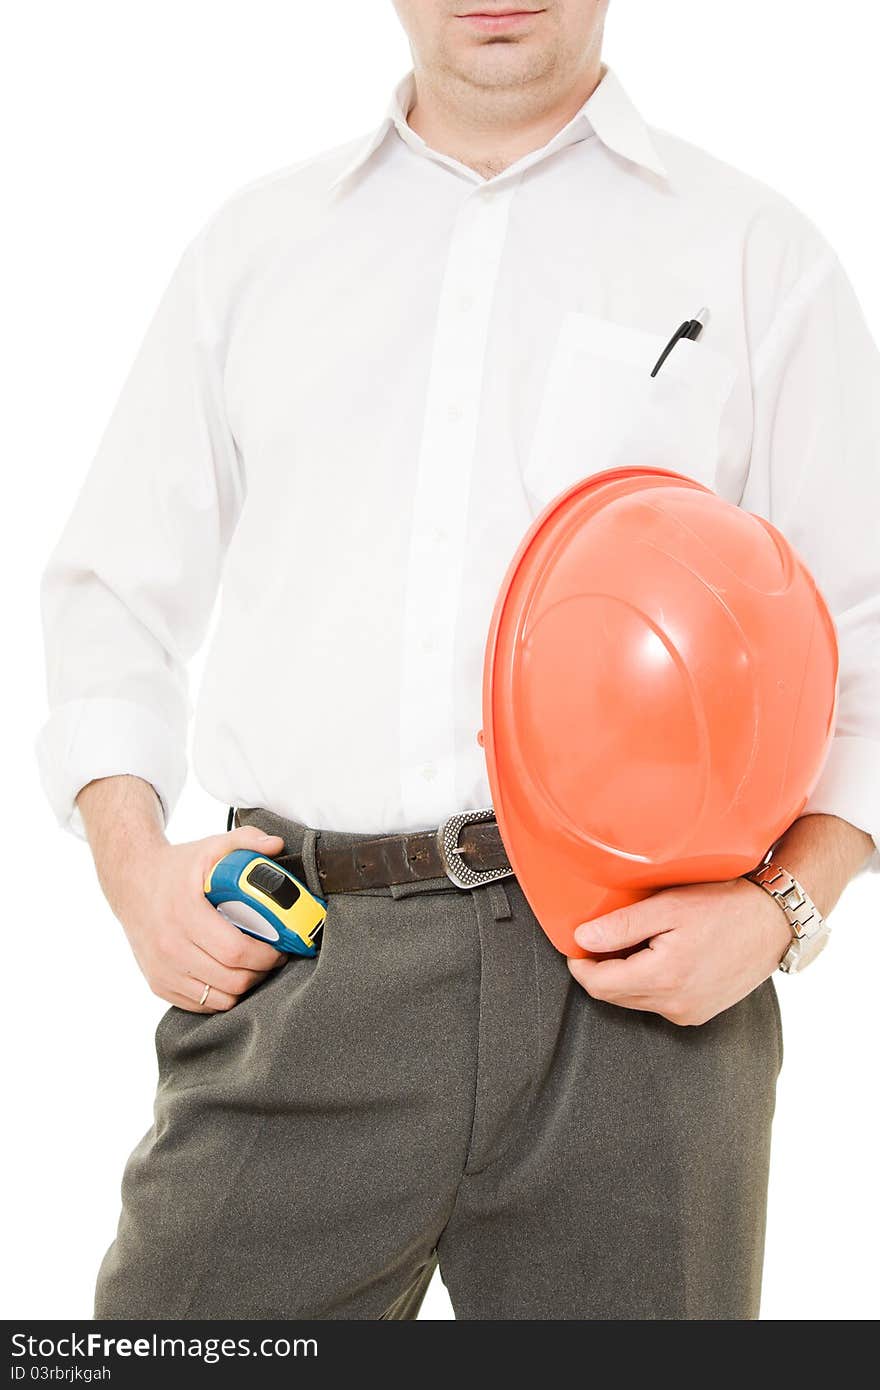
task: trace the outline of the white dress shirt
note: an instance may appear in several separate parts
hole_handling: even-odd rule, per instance
[[[538,509],[575,479],[616,464],[652,464],[687,473],[781,528],[809,565],[835,616],[842,655],[837,735],[806,810],[832,813],[880,836],[880,360],[841,264],[814,226],[777,193],[682,141],[647,127],[609,69],[592,96],[555,138],[490,179],[428,146],[406,123],[414,86],[408,73],[375,133],[253,183],[227,200],[186,247],[146,335],[73,512],[47,567],[42,591],[51,714],[36,745],[45,787],[59,822],[83,833],[73,797],[92,778],[132,772],[155,786],[167,817],[185,782],[190,707],[186,665],[203,640],[219,589],[220,610],[195,709],[193,764],[200,783],[224,804],[261,805],[320,828],[373,832],[432,827],[454,812],[490,804],[480,730],[482,655],[493,603],[511,556]],[[706,305],[710,318],[697,342],[679,342],[654,380],[649,371],[674,329]]]

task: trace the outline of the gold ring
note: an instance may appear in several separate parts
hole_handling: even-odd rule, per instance
[[[208,996],[210,989],[210,985],[205,983],[203,992],[198,1002],[200,1007],[204,1005]]]

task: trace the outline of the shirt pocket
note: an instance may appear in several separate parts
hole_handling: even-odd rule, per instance
[[[670,337],[572,310],[564,317],[552,355],[539,405],[531,448],[524,468],[523,481],[531,501],[540,507],[578,480],[603,469],[621,466],[656,466],[687,474],[712,487],[716,473],[722,413],[736,376],[732,361],[699,340],[679,339],[654,378],[649,375]]]

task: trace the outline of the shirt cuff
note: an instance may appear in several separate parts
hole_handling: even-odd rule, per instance
[[[818,781],[800,814],[823,813],[838,816],[872,836],[875,848],[860,872],[880,872],[880,741],[869,738],[852,736],[835,736]]]
[[[151,783],[160,801],[165,825],[183,788],[186,776],[186,757],[176,733],[150,710],[128,701],[109,698],[90,698],[67,702],[56,709],[38,735],[35,747],[42,785],[59,825],[84,840],[87,836],[79,808],[74,801],[77,794],[90,780],[129,773]]]

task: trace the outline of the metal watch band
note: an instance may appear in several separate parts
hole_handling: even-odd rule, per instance
[[[780,969],[790,974],[817,954],[817,950],[804,959],[804,944],[822,936],[822,945],[830,930],[814,902],[805,891],[799,881],[778,863],[772,859],[744,876],[763,888],[774,898],[784,912],[793,934],[793,941],[780,962]]]

